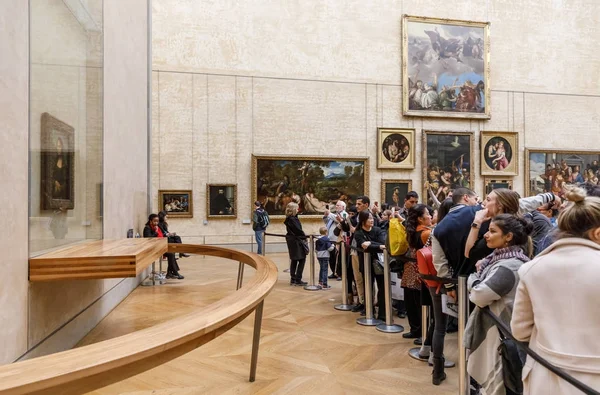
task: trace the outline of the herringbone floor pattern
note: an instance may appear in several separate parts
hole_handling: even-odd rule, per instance
[[[447,369],[448,378],[439,388],[431,385],[431,369],[426,363],[414,360],[406,354],[413,347],[412,340],[404,340],[400,334],[384,334],[371,327],[364,327],[356,324],[357,313],[335,311],[333,306],[341,301],[340,283],[333,281],[331,291],[306,291],[299,287],[290,287],[288,274],[282,272],[288,265],[287,254],[271,254],[270,257],[280,268],[280,281],[266,300],[262,327],[257,378],[253,384],[248,382],[254,314],[227,333],[207,344],[170,362],[131,378],[93,392],[98,395],[119,394],[139,395],[240,394],[457,394],[457,368]],[[80,342],[80,346],[115,337],[154,325],[211,303],[235,291],[237,264],[227,260],[208,257],[193,256],[179,260],[181,271],[186,277],[184,281],[170,280],[168,284],[157,287],[139,287]],[[456,335],[448,335],[446,341],[446,354],[449,359],[456,360]],[[245,280],[249,279],[254,271],[246,267]],[[406,320],[395,317],[395,321],[408,328]],[[308,279],[309,269],[307,264],[304,280]]]

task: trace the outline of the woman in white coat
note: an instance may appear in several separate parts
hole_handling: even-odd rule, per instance
[[[531,348],[551,363],[594,389],[600,389],[600,342],[597,337],[600,332],[600,304],[598,300],[598,280],[600,276],[600,197],[587,197],[582,188],[571,188],[565,195],[570,202],[558,218],[558,227],[561,232],[561,238],[533,260],[523,265],[518,272],[520,279],[515,299],[511,325],[512,332],[517,339],[529,343]],[[524,394],[563,394],[582,394],[579,390],[554,374],[528,356],[523,372]]]

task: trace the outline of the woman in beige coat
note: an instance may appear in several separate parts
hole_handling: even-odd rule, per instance
[[[600,332],[600,304],[598,300],[598,280],[600,276],[600,197],[586,197],[584,189],[574,188],[567,192],[566,197],[570,202],[558,219],[558,227],[561,232],[561,238],[533,260],[523,265],[518,272],[520,279],[515,300],[511,324],[512,332],[518,340],[530,342],[530,347],[548,361],[592,388],[600,390],[600,342],[597,337]],[[524,394],[582,394],[579,390],[554,374],[528,356],[523,372]]]

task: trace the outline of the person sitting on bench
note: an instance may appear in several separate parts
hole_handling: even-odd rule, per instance
[[[143,231],[143,237],[147,238],[152,237],[166,237],[160,227],[158,226],[159,222],[159,218],[157,214],[150,214],[147,222]],[[179,272],[179,267],[176,260],[174,252],[173,254],[168,252],[163,255],[167,258],[168,264],[167,278],[176,279],[185,279]]]
[[[159,222],[158,226],[162,231],[164,236],[168,238],[168,243],[182,243],[181,237],[174,232],[169,232],[168,228],[168,224],[166,220],[168,219],[168,212],[164,210],[158,213]],[[191,255],[184,253],[179,253],[179,258],[188,257]]]

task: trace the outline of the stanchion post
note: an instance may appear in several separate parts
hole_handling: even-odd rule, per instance
[[[459,395],[469,395],[470,390],[469,385],[469,375],[467,371],[466,360],[466,355],[467,351],[464,345],[464,335],[469,308],[468,294],[467,289],[467,276],[459,276],[458,281],[458,327],[459,357]]]
[[[313,291],[320,290],[322,286],[315,285],[315,271],[314,264],[315,266],[314,251],[314,236],[310,234],[309,239],[309,253],[310,275],[309,284],[304,287],[305,290]]]
[[[346,247],[343,241],[339,243],[340,249],[340,262],[342,270],[342,279],[341,283],[342,289],[342,304],[335,305],[334,308],[341,311],[351,311],[353,306],[348,303],[348,295],[347,288],[348,290],[347,280],[348,282],[347,275],[347,266]]]
[[[429,306],[422,306],[422,324],[421,337],[423,344],[424,344],[427,337],[427,333],[429,325],[430,318],[429,317]],[[428,357],[421,357],[420,355],[421,347],[416,347],[409,350],[409,356],[415,359],[423,361],[428,361]]]
[[[370,253],[364,251],[363,255],[364,259],[364,274],[365,296],[365,317],[359,318],[356,321],[358,324],[366,326],[375,326],[383,322],[379,320],[373,318],[373,304],[372,300],[373,294],[372,286],[371,269],[371,264]]]
[[[244,266],[245,266],[244,263],[240,262],[239,261],[238,273],[236,290],[239,290],[242,286],[243,282]]]
[[[261,242],[262,245],[260,246],[262,247],[261,250],[263,256],[265,256],[266,252],[266,231],[264,231],[262,237],[263,235]]]
[[[393,320],[392,309],[391,281],[389,261],[389,257],[387,252],[385,249],[383,253],[384,259],[384,283],[385,303],[386,321],[383,323],[377,325],[376,328],[378,331],[388,333],[399,333],[404,331],[404,327],[400,325],[394,324]]]

